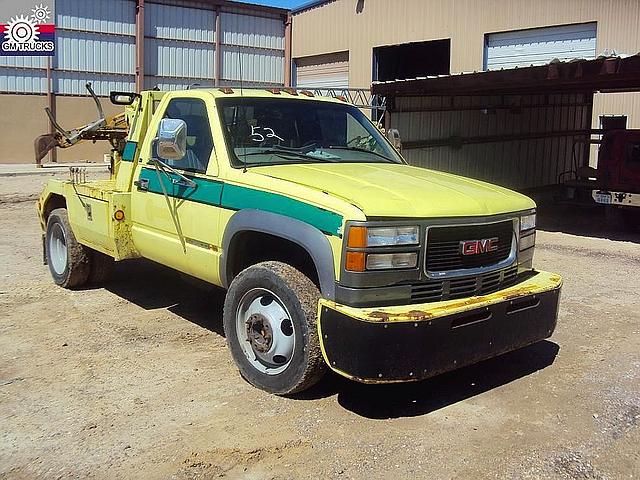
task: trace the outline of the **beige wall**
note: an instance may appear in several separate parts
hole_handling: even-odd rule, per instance
[[[56,116],[59,124],[64,128],[74,128],[88,123],[97,119],[98,115],[95,104],[91,98],[85,97],[68,97],[58,96],[56,99]],[[111,147],[109,143],[105,141],[101,141],[94,144],[90,142],[86,142],[67,149],[58,149],[58,163],[85,161],[98,162],[103,162],[103,155],[110,152]],[[107,117],[123,112],[123,107],[114,105],[106,98],[101,98],[101,102],[104,112]]]
[[[483,65],[484,34],[494,32],[573,23],[598,22],[597,52],[612,48],[620,52],[635,53],[640,50],[640,0],[409,0],[337,0],[299,13],[293,16],[292,49],[293,58],[348,50],[350,54],[350,87],[367,88],[371,83],[372,47],[419,41],[451,38],[451,72],[482,70]]]
[[[1,153],[0,162],[5,163],[34,163],[34,139],[41,134],[47,132],[47,122],[44,109],[47,104],[47,96],[35,95],[8,95],[0,95],[0,109],[3,113],[0,117],[0,148]]]
[[[42,95],[1,94],[0,99],[0,111],[5,112],[0,117],[0,145],[2,149],[2,155],[0,163],[34,163],[34,139],[38,136],[48,132],[48,122],[44,109],[47,105],[47,97]],[[97,119],[97,111],[93,102],[90,98],[80,97],[69,97],[57,96],[56,101],[58,123],[64,128],[72,129]],[[108,142],[98,142],[94,144],[86,142],[68,149],[58,149],[58,162],[62,163],[83,161],[102,162],[103,154],[111,151]],[[101,99],[106,115],[112,115],[122,111],[122,107],[113,106],[107,99]],[[50,157],[45,157],[44,162],[48,162]]]
[[[483,67],[484,37],[486,33],[574,23],[597,22],[597,54],[609,49],[628,54],[640,53],[640,0],[337,0],[302,12],[293,16],[292,53],[293,58],[343,51],[349,51],[349,85],[354,88],[367,88],[371,85],[373,47],[411,42],[451,38],[451,72],[480,71]],[[598,128],[598,116],[605,114],[627,114],[629,128],[640,128],[640,94],[595,94],[592,128]]]

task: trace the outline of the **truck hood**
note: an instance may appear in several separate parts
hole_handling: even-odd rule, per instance
[[[505,188],[480,181],[442,172],[398,164],[329,163],[308,165],[284,165],[253,167],[252,172],[291,182],[336,196],[356,206],[368,217],[441,217],[486,216],[535,208],[535,204],[530,198]]]

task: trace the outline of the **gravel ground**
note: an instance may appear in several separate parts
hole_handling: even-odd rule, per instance
[[[223,292],[203,288],[160,266],[140,261],[118,263],[114,280],[103,288],[69,292],[54,286],[41,259],[40,234],[33,201],[47,176],[3,177],[0,183],[0,360],[0,478],[170,478],[174,479],[229,478],[268,479],[321,478],[509,478],[612,479],[640,477],[640,235],[619,237],[599,228],[599,213],[569,215],[564,209],[540,220],[545,231],[538,232],[537,268],[555,271],[565,276],[558,327],[552,339],[483,363],[416,384],[366,387],[329,374],[317,387],[294,399],[274,397],[253,388],[240,379],[226,348],[221,319]]]

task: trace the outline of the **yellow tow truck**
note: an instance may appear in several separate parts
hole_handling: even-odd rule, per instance
[[[145,91],[139,94],[112,91],[111,102],[124,106],[124,113],[112,119],[104,118],[73,131],[65,131],[51,118],[58,132],[36,139],[36,156],[42,158],[50,148],[66,148],[88,139],[112,142],[111,177],[104,181],[88,181],[75,169],[69,180],[50,180],[36,204],[42,228],[45,259],[55,283],[67,289],[105,282],[113,262],[142,256],[227,290],[223,318],[227,343],[242,376],[254,386],[282,396],[301,391],[316,383],[328,368],[351,379],[367,383],[416,381],[510,351],[549,337],[555,329],[561,284],[560,275],[534,270],[532,263],[535,242],[536,204],[528,197],[500,187],[446,173],[409,166],[380,130],[360,110],[340,99],[316,97],[310,92],[287,89],[255,89],[214,88],[167,92]]]

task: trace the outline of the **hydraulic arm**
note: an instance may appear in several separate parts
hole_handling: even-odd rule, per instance
[[[86,87],[96,105],[98,112],[98,119],[80,127],[70,130],[66,130],[59,125],[52,111],[48,107],[44,109],[55,131],[55,132],[38,136],[34,142],[36,163],[40,164],[41,160],[55,147],[66,148],[73,146],[84,140],[96,141],[101,140],[109,141],[113,148],[121,152],[123,148],[128,132],[128,126],[125,113],[118,114],[106,120],[100,101],[93,90],[90,83],[86,83]]]

